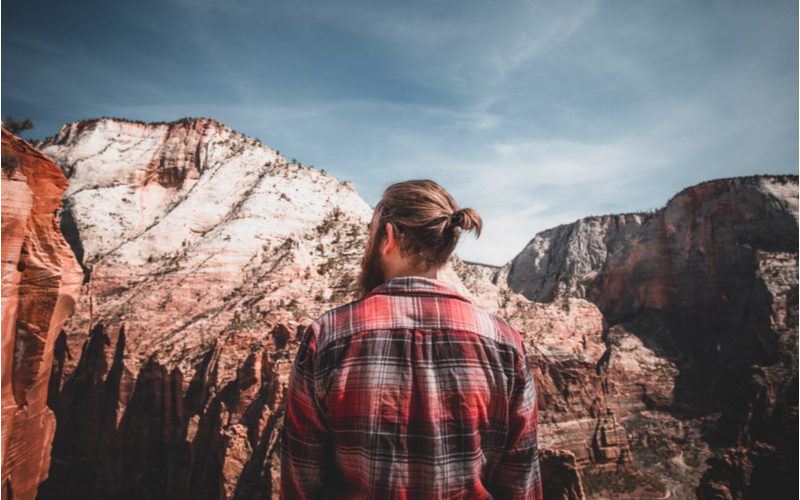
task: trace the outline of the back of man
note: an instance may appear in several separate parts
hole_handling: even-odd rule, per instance
[[[379,265],[375,266],[375,247],[368,248],[361,268],[368,271],[371,265],[387,272],[361,299],[329,311],[315,320],[306,331],[290,377],[282,445],[281,497],[288,498],[542,498],[537,448],[537,396],[520,335],[506,321],[477,307],[437,275],[404,274],[392,277],[406,264],[404,252],[392,253],[394,234],[376,239],[384,242]],[[381,219],[376,209],[375,223]]]

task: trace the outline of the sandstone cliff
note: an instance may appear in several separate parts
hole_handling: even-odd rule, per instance
[[[702,497],[770,497],[794,487],[797,450],[797,333],[798,185],[796,176],[752,176],[709,181],[684,189],[669,200],[665,207],[651,214],[629,214],[585,219],[539,233],[521,253],[499,271],[494,280],[533,299],[550,301],[570,297],[585,297],[599,307],[610,326],[606,338],[610,363],[638,369],[648,367],[652,383],[635,383],[645,390],[625,389],[628,401],[617,414],[630,435],[635,454],[646,459],[654,436],[637,436],[643,428],[642,416],[659,416],[660,440],[668,445],[666,451],[653,455],[653,468],[659,459],[670,458],[664,477],[679,481],[680,473],[702,483],[695,493]],[[626,346],[642,343],[652,354],[650,362],[630,354]],[[713,454],[706,463],[697,447],[711,447]],[[691,450],[679,443],[692,442]]]
[[[565,224],[537,233],[521,252],[499,270],[497,279],[528,298],[540,302],[549,302],[560,296],[585,297],[586,291],[609,257],[624,246],[632,235],[654,216],[648,212],[585,217],[570,224]]]
[[[56,429],[56,419],[47,405],[48,387],[56,339],[78,296],[82,279],[80,268],[58,228],[58,214],[61,207],[61,197],[67,186],[67,181],[57,165],[26,142],[2,128],[2,455],[2,498],[35,499],[38,486],[48,475],[52,439]]]
[[[61,224],[86,272],[84,292],[58,343],[50,398],[59,423],[55,438],[51,476],[41,489],[41,497],[233,498],[269,495],[277,469],[275,441],[280,423],[282,396],[300,330],[329,304],[353,297],[359,244],[363,245],[371,209],[349,184],[313,168],[285,161],[277,152],[210,119],[189,119],[167,124],[145,124],[109,118],[73,123],[37,145],[58,160],[70,180]]]

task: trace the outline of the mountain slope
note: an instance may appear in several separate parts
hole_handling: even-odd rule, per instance
[[[193,497],[204,491],[222,491],[227,498],[243,487],[256,488],[271,476],[254,465],[274,451],[273,442],[280,412],[278,408],[299,331],[331,301],[353,299],[359,244],[363,245],[371,210],[350,184],[307,166],[289,163],[275,151],[210,119],[188,119],[170,123],[148,124],[112,119],[97,119],[65,125],[57,135],[36,144],[59,163],[69,180],[61,226],[85,268],[85,291],[66,327],[57,351],[58,377],[52,389],[59,426],[54,445],[55,465],[41,491],[44,496],[80,494],[89,497],[114,497],[126,491],[148,496]],[[151,461],[132,458],[152,453],[168,458]]]

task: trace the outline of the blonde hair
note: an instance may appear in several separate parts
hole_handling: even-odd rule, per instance
[[[473,208],[459,208],[452,196],[436,182],[428,179],[418,179],[391,184],[384,192],[382,198],[376,206],[373,220],[378,222],[374,241],[381,241],[385,234],[385,223],[391,223],[397,236],[402,254],[411,258],[415,266],[426,270],[444,264],[455,249],[462,231],[473,231],[478,238],[481,234],[482,219]]]

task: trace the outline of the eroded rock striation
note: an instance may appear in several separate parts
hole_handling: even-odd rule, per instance
[[[2,489],[4,498],[33,499],[41,482],[47,477],[50,466],[51,443],[56,429],[56,417],[47,405],[48,387],[56,340],[78,297],[82,279],[81,270],[71,250],[58,228],[58,213],[61,208],[61,197],[67,186],[67,180],[55,163],[22,139],[2,128],[2,458]]]

